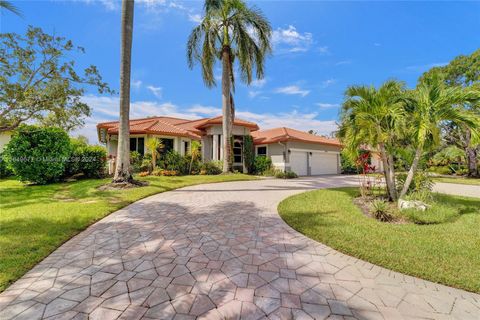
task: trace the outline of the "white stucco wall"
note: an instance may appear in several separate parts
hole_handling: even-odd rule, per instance
[[[1,133],[0,134],[0,152],[2,152],[6,145],[7,145],[11,138],[12,133],[10,132],[3,132]]]

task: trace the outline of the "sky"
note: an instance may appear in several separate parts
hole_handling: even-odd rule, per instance
[[[261,129],[283,126],[307,131],[313,130],[320,134],[329,134],[335,130],[345,89],[351,85],[378,85],[391,78],[404,81],[412,88],[421,74],[433,66],[444,65],[459,54],[469,54],[480,47],[480,2],[360,1],[271,1],[247,1],[248,5],[260,8],[272,24],[273,54],[266,59],[265,79],[255,81],[248,86],[237,80],[235,95],[237,117],[258,123]],[[212,90],[204,85],[199,66],[189,70],[186,58],[186,42],[191,31],[202,18],[203,1],[157,0],[136,0],[134,23],[131,94],[131,118],[165,115],[191,119],[215,116],[221,114],[221,100],[220,83]],[[14,4],[23,12],[23,19],[3,11],[0,17],[0,32],[24,33],[29,25],[40,27],[46,32],[66,37],[86,50],[86,54],[73,56],[79,68],[93,64],[97,66],[105,81],[114,89],[119,91],[120,47],[120,0],[22,1],[13,0]],[[100,122],[118,119],[119,95],[101,95],[93,88],[87,88],[84,100],[93,110],[92,116],[86,119],[84,127],[72,133],[86,135],[91,143],[98,143],[95,126]],[[215,68],[215,78],[220,81],[221,70],[219,64]]]

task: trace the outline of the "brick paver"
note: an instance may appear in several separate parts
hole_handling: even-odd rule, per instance
[[[278,203],[287,196],[310,189],[355,184],[354,177],[326,176],[288,180],[266,180],[194,186],[153,196],[139,201],[106,217],[63,245],[0,295],[0,319],[147,319],[398,319],[480,319],[480,296],[397,273],[342,254],[322,244],[309,239],[293,230],[282,221],[276,210]]]

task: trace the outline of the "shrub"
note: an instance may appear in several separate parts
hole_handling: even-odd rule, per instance
[[[0,153],[0,178],[4,178],[13,175],[13,171],[8,167],[7,163],[4,158],[3,153]]]
[[[132,151],[131,153],[130,151],[130,163],[133,172],[137,172],[142,171],[142,167],[143,157],[140,153],[136,151]]]
[[[162,169],[179,171],[180,172],[184,171],[187,165],[185,159],[177,152],[173,150],[170,150],[165,154],[160,162],[160,166]]]
[[[254,172],[257,174],[263,174],[272,167],[272,162],[270,158],[265,156],[256,156],[254,162]]]
[[[138,176],[143,177],[148,176],[150,173],[147,171],[143,171],[139,173],[138,172]]]
[[[445,175],[449,175],[453,173],[450,167],[448,166],[431,166],[428,170],[428,171],[433,172],[439,174]]]
[[[70,140],[66,132],[60,128],[29,126],[24,125],[20,127],[15,131],[5,149],[5,156],[8,166],[12,169],[14,174],[22,181],[29,181],[33,183],[42,184],[57,181],[62,177],[65,171],[65,166],[70,154]]]
[[[385,222],[393,220],[393,216],[390,212],[390,210],[389,206],[387,202],[383,200],[376,199],[371,203],[370,207],[371,205],[370,211],[374,218],[380,221]]]
[[[291,171],[285,171],[287,172],[279,171],[275,174],[275,176],[276,178],[287,179],[297,178],[298,176],[295,172]]]
[[[414,177],[412,182],[409,187],[407,194],[415,192],[428,192],[432,190],[434,183],[431,177],[428,172],[424,171],[417,171]],[[406,173],[401,173],[396,176],[397,182],[397,186],[400,190],[402,188],[405,182],[407,175]]]
[[[222,173],[222,169],[219,167],[217,162],[212,162],[206,162],[202,164],[200,173],[202,174],[211,175],[217,175]]]
[[[243,153],[244,151],[244,162],[246,169],[248,173],[253,173],[254,169],[255,155],[254,149],[253,140],[252,136],[248,135],[247,134],[244,138]]]
[[[156,169],[154,170],[153,170],[151,174],[155,176],[177,176],[178,174],[179,173],[175,170],[174,170]]]
[[[86,177],[91,178],[99,178],[105,176],[106,162],[106,151],[104,147],[100,146],[93,146],[75,142],[72,138],[71,149],[69,159],[65,167],[65,171],[64,176],[71,176],[77,174],[82,174]]]

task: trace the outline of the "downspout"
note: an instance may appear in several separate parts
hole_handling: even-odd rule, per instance
[[[283,144],[283,143],[279,141],[278,144],[282,146],[283,146],[284,150],[283,152],[284,168],[283,172],[284,172],[288,171],[286,170],[286,166],[287,160],[286,162],[287,154],[287,148],[286,144]]]

